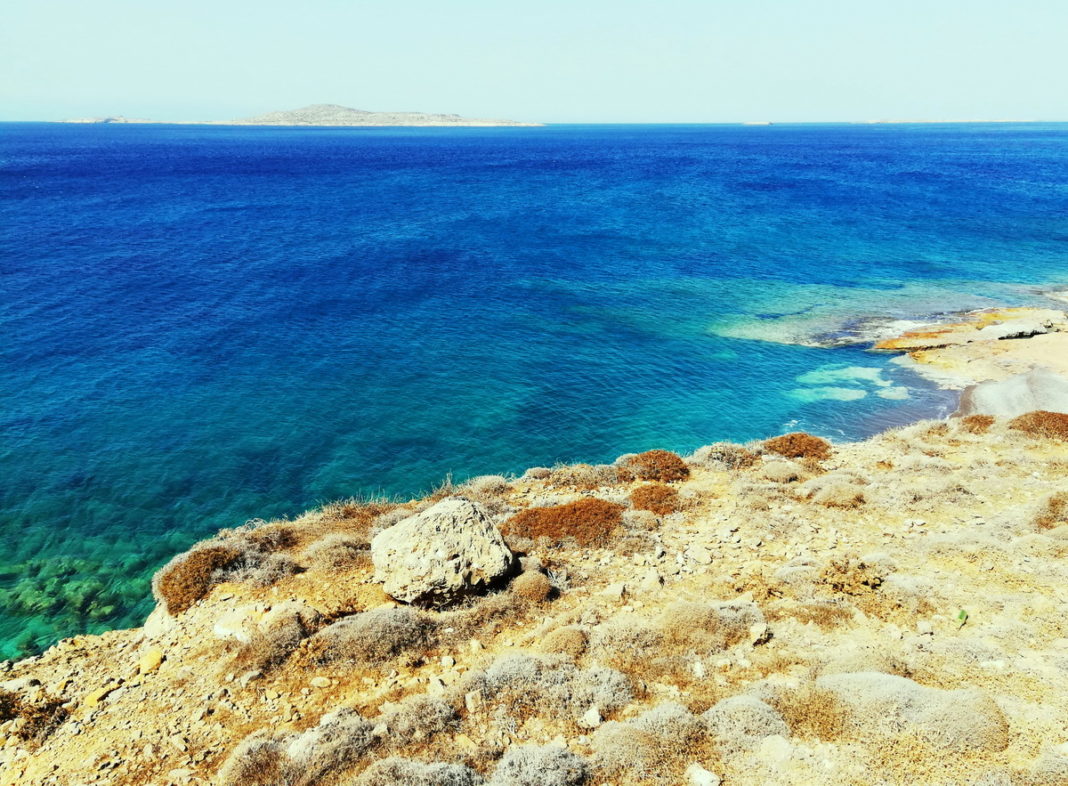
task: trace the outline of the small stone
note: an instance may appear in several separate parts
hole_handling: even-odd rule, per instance
[[[599,708],[595,705],[591,705],[578,721],[578,725],[583,728],[592,729],[599,727],[603,721]]]
[[[721,782],[721,778],[717,775],[707,770],[699,764],[693,763],[686,770],[686,774],[690,786],[720,786]]]
[[[262,671],[258,670],[252,670],[243,674],[238,681],[242,687],[247,687],[250,682],[262,677]]]
[[[164,658],[163,650],[158,647],[151,647],[138,659],[138,674],[145,674],[153,672],[161,665]]]
[[[87,694],[83,702],[89,707],[95,707],[109,694],[114,691],[119,687],[119,683],[114,681],[110,681],[102,687]]]
[[[622,582],[616,582],[606,587],[601,593],[605,597],[616,600],[621,600],[626,593],[626,585]]]
[[[451,668],[455,666],[456,660],[451,656],[443,656],[440,661],[442,666],[446,668]]]
[[[333,682],[329,678],[322,676],[315,676],[308,683],[313,687],[321,689],[329,688]]]
[[[928,620],[919,620],[916,625],[917,632],[921,635],[933,635],[934,631],[932,623]]]

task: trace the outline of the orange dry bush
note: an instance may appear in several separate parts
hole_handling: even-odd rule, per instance
[[[567,538],[573,538],[579,545],[587,545],[604,540],[621,523],[624,506],[597,498],[585,498],[569,503],[550,507],[534,508],[519,512],[504,524],[505,534],[532,539],[544,537],[558,543]]]
[[[1068,493],[1059,492],[1052,495],[1047,499],[1044,510],[1040,513],[1035,522],[1039,529],[1052,529],[1068,523]]]
[[[621,477],[629,475],[636,479],[669,482],[683,480],[689,477],[690,471],[686,463],[677,454],[664,450],[657,449],[648,451],[629,457],[620,469]]]
[[[1036,436],[1068,441],[1068,414],[1040,410],[1027,413],[1019,416],[1009,422],[1008,427]]]
[[[224,546],[210,546],[189,551],[158,577],[156,588],[160,600],[164,602],[169,613],[173,615],[186,610],[206,595],[213,585],[212,575],[216,570],[230,565],[240,556],[235,549]]]
[[[831,456],[831,444],[823,439],[804,432],[795,432],[766,440],[763,444],[764,448],[769,451],[790,458],[805,458],[819,460],[825,460]]]
[[[680,509],[680,502],[678,493],[675,489],[663,484],[651,484],[638,487],[631,492],[630,500],[634,509],[650,511],[658,515],[667,515]]]
[[[963,430],[973,434],[982,434],[986,433],[996,420],[993,416],[984,414],[974,414],[963,417],[960,421],[960,425]]]

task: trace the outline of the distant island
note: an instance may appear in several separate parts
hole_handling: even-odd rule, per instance
[[[271,112],[249,118],[219,121],[162,121],[114,116],[74,119],[59,121],[66,123],[97,124],[151,124],[162,123],[188,125],[295,126],[322,126],[345,127],[374,126],[473,127],[522,126],[531,127],[543,124],[495,119],[473,119],[454,114],[441,114],[414,112],[373,112],[332,104],[314,104],[297,109]]]

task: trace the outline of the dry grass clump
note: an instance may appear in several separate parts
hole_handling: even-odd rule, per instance
[[[698,449],[690,458],[691,463],[729,470],[742,470],[750,468],[760,461],[760,456],[741,445],[727,442],[718,442]]]
[[[387,744],[399,747],[414,743],[422,743],[436,735],[455,730],[459,723],[459,718],[453,706],[444,699],[425,695],[416,695],[408,698],[378,722],[383,722],[388,730]]]
[[[756,604],[746,599],[713,604],[700,602],[679,601],[668,606],[658,620],[658,625],[664,635],[666,644],[675,650],[686,649],[704,654],[725,649],[749,637],[750,628],[765,621],[764,615]]]
[[[562,746],[550,745],[523,745],[509,747],[495,769],[491,783],[495,786],[583,786],[591,781],[591,770],[586,760]]]
[[[690,476],[690,470],[685,461],[676,454],[665,450],[655,449],[627,457],[618,469],[620,480],[629,480],[634,479],[650,481],[672,482],[684,480]]]
[[[677,511],[681,508],[679,495],[676,489],[664,484],[657,483],[637,487],[631,493],[629,498],[634,509],[650,511],[658,515],[667,515]]]
[[[764,738],[772,735],[789,736],[790,729],[780,712],[755,696],[739,695],[721,700],[703,714],[701,718],[717,750],[724,756],[730,756],[752,749]]]
[[[339,662],[370,664],[382,664],[402,656],[419,656],[428,649],[436,633],[436,626],[431,616],[408,607],[377,609],[346,617],[323,628],[307,640],[310,658],[320,663]]]
[[[170,615],[175,615],[186,610],[209,593],[212,587],[223,582],[238,582],[264,587],[303,570],[285,551],[298,541],[294,528],[287,525],[269,525],[257,528],[250,526],[221,531],[216,538],[198,544],[188,551],[175,556],[154,575],[152,585],[154,596]]]
[[[868,563],[854,555],[847,554],[841,557],[832,559],[820,574],[820,581],[836,592],[852,596],[865,595],[880,588],[887,574],[880,566]]]
[[[274,735],[266,731],[258,731],[245,738],[231,753],[218,772],[216,782],[222,786],[313,786],[336,781],[336,775],[353,767],[377,741],[373,734],[373,724],[351,709],[345,708],[324,715],[318,724],[301,733]]]
[[[60,699],[53,699],[43,695],[36,701],[31,701],[15,692],[0,690],[0,723],[15,721],[8,733],[25,742],[41,743],[59,727],[70,715],[69,710],[63,706],[64,702]]]
[[[239,559],[240,553],[234,548],[227,546],[207,546],[196,548],[176,556],[154,575],[153,591],[157,601],[163,603],[168,614],[175,615],[185,611],[206,595],[217,582],[217,572],[229,567]]]
[[[599,775],[619,780],[628,784],[676,784],[684,782],[683,769],[696,758],[707,761],[708,757],[705,753],[705,730],[701,721],[680,704],[670,702],[659,705],[626,723],[609,722],[596,731],[591,742],[595,755],[594,762]]]
[[[1021,415],[1008,422],[1008,427],[1034,436],[1057,440],[1068,441],[1068,414],[1063,413],[1038,410]]]
[[[576,660],[584,654],[589,644],[589,637],[585,630],[576,626],[565,626],[552,631],[543,639],[540,649],[547,654],[560,654]]]
[[[978,435],[987,433],[996,421],[993,416],[984,414],[972,414],[960,418],[959,423],[960,429],[969,433]]]
[[[311,569],[327,571],[369,566],[369,545],[366,539],[358,538],[342,533],[334,533],[317,540],[304,549],[302,557]]]
[[[765,697],[767,704],[773,708],[785,722],[791,735],[804,739],[826,741],[833,741],[840,738],[845,728],[845,712],[839,700],[829,691],[821,689],[811,682],[807,682],[795,689],[783,689]]]
[[[622,522],[623,505],[596,498],[584,498],[573,502],[555,506],[529,509],[517,514],[503,524],[502,530],[505,534],[534,540],[544,537],[555,543],[571,538],[583,546],[603,542]]]
[[[617,468],[611,465],[593,465],[582,463],[571,465],[561,465],[553,468],[548,478],[548,485],[553,488],[571,488],[579,490],[591,490],[617,484],[620,480]]]
[[[787,618],[791,618],[803,624],[813,623],[823,630],[830,630],[851,621],[854,615],[854,608],[838,599],[822,600],[818,599],[804,602],[792,602],[787,605],[776,605],[769,609],[767,613],[768,618],[773,621]]]
[[[602,715],[609,715],[629,703],[633,697],[633,690],[627,677],[614,669],[599,667],[581,670],[564,657],[543,656],[539,657],[517,654],[500,657],[485,671],[470,678],[469,689],[478,691],[486,703],[499,707],[512,722],[521,722],[530,716],[581,718],[592,706],[596,706]]]
[[[1052,529],[1062,525],[1068,524],[1068,492],[1057,492],[1048,497],[1044,504],[1043,508],[1035,520],[1035,525],[1040,529]]]
[[[354,781],[353,786],[480,786],[486,782],[477,772],[463,765],[442,763],[425,763],[402,757],[394,756],[375,762],[369,767]]]
[[[546,575],[539,571],[525,571],[513,580],[511,588],[513,593],[523,599],[535,603],[541,603],[548,599],[553,590],[552,583]]]
[[[300,645],[302,641],[313,633],[320,623],[318,617],[311,619],[294,613],[279,616],[263,630],[258,630],[238,652],[235,661],[243,670],[258,670],[265,673],[285,662]]]
[[[828,441],[804,432],[794,432],[764,441],[763,446],[765,450],[790,458],[808,459],[820,461],[830,458],[832,449]]]

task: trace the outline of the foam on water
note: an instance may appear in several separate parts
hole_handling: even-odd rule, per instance
[[[1066,279],[1068,139],[1063,126],[600,127],[517,129],[293,129],[0,124],[0,536],[0,656],[33,652],[66,635],[140,623],[150,609],[148,578],[169,556],[222,527],[282,516],[353,494],[417,495],[452,473],[456,478],[565,461],[608,461],[625,452],[661,447],[687,452],[718,439],[748,440],[798,428],[849,440],[956,406],[952,396],[856,342],[898,319],[1042,297],[1039,288]]]

